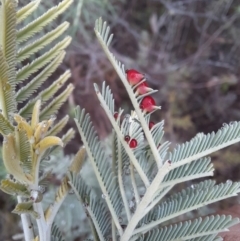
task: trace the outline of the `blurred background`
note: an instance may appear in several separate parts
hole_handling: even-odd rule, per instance
[[[95,20],[100,16],[108,22],[114,35],[114,39],[111,45],[111,50],[119,61],[123,62],[126,69],[133,68],[146,74],[150,87],[158,90],[154,97],[158,105],[162,105],[162,110],[155,113],[153,118],[155,122],[165,119],[165,138],[172,142],[172,148],[177,143],[181,143],[190,139],[197,133],[201,132],[206,133],[218,130],[223,124],[240,119],[240,83],[239,79],[240,69],[240,0],[94,0],[74,0],[73,5],[48,28],[44,28],[46,32],[55,27],[65,20],[71,23],[68,34],[72,36],[73,40],[63,64],[49,80],[51,82],[67,69],[71,69],[72,75],[70,81],[76,86],[72,96],[59,113],[59,118],[67,114],[73,117],[73,109],[75,105],[81,105],[89,112],[100,137],[103,140],[107,138],[111,131],[111,127],[96,98],[93,87],[93,83],[100,83],[106,80],[113,92],[117,107],[123,107],[126,113],[131,111],[131,104],[124,88],[96,39],[93,29]],[[218,182],[229,180],[240,181],[240,145],[238,144],[211,155],[216,169],[214,179]],[[0,233],[1,240],[13,240],[12,235],[19,232],[19,226],[13,228],[12,223],[19,219],[16,215],[8,215],[9,210],[13,209],[14,201],[9,203],[9,197],[1,192],[0,197],[1,218]],[[65,155],[71,155],[77,152],[81,144],[81,140],[78,132],[75,138],[65,149],[62,158],[66,159]],[[31,21],[59,2],[56,0],[42,1],[39,8],[34,14],[33,18],[28,18],[24,24]],[[232,198],[213,207],[216,208],[227,207],[238,202],[237,198]],[[20,0],[19,7],[27,4],[29,0]],[[73,119],[71,118],[68,127],[75,126]],[[21,239],[21,235],[14,237]],[[8,227],[12,227],[10,233]]]

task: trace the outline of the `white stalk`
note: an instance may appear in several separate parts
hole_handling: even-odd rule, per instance
[[[127,80],[124,72],[123,71],[124,67],[120,62],[115,59],[113,55],[109,50],[107,45],[104,40],[102,35],[101,26],[102,22],[99,20],[97,20],[95,28],[95,32],[98,39],[103,49],[109,60],[115,69],[118,75],[122,81],[128,94],[130,99],[137,114],[148,142],[158,167],[159,168],[163,165],[163,161],[160,156],[157,149],[152,136],[149,130],[149,129],[148,125],[140,108],[139,109],[139,104],[132,89]],[[105,35],[105,31],[103,31],[104,33]],[[121,64],[122,68],[120,66]]]
[[[170,162],[165,162],[161,169],[159,169],[159,170],[153,181],[149,187],[148,188],[144,196],[141,201],[137,207],[137,208],[129,223],[128,224],[126,229],[120,240],[123,241],[128,241],[131,237],[133,234],[134,230],[136,227],[139,221],[141,220],[145,213],[145,211],[147,207],[156,193],[157,190],[160,182],[162,181],[165,176],[170,170]]]
[[[39,241],[50,241],[51,235],[51,230],[49,231],[47,226],[44,214],[43,209],[41,202],[37,203],[34,203],[33,205],[34,211],[38,213],[39,214],[39,218],[36,219],[39,235]]]
[[[164,190],[164,191],[160,193],[160,195],[155,198],[149,205],[146,209],[145,212],[145,216],[153,207],[154,209],[155,205],[157,205],[164,196],[172,189],[173,185],[168,187]]]
[[[150,183],[147,177],[143,171],[135,156],[133,152],[128,145],[124,139],[124,137],[122,133],[113,116],[110,111],[101,94],[97,88],[96,84],[95,86],[96,92],[99,100],[112,125],[116,132],[118,137],[126,151],[131,161],[135,167],[138,173],[147,188],[150,184]]]
[[[24,233],[24,235],[25,241],[32,241],[34,239],[33,226],[30,220],[30,216],[27,214],[20,214]],[[22,198],[19,196],[17,196],[18,203],[22,203]]]
[[[121,148],[122,150],[121,144],[118,138],[118,180],[120,191],[123,201],[124,206],[128,221],[129,221],[131,217],[131,213],[130,211],[128,202],[124,188],[123,181],[123,176],[122,169],[123,171],[122,159],[122,155]]]
[[[140,197],[138,191],[138,189],[136,183],[134,172],[134,168],[131,162],[130,163],[130,168],[131,182],[133,187],[134,197],[135,195],[135,199],[137,206],[140,202]]]
[[[112,219],[112,241],[117,241],[116,232],[116,227],[114,222]]]
[[[51,207],[51,212],[49,217],[46,221],[46,222],[48,226],[49,227],[51,228],[55,217],[57,213],[63,202],[67,196],[68,193],[67,193],[61,197],[61,200],[57,201],[55,201],[52,208]]]

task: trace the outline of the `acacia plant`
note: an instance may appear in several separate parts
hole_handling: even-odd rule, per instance
[[[75,156],[57,191],[53,203],[45,211],[42,204],[44,197],[43,188],[44,180],[50,173],[45,173],[43,168],[46,156],[50,155],[57,146],[64,146],[72,137],[75,132],[71,129],[61,138],[56,136],[66,124],[68,116],[54,124],[55,114],[73,90],[71,83],[65,89],[61,88],[71,74],[67,71],[42,92],[36,91],[48,78],[61,63],[65,54],[64,50],[70,42],[70,38],[66,37],[51,48],[49,44],[59,37],[68,28],[68,23],[64,23],[40,38],[31,42],[30,38],[34,36],[59,15],[65,11],[72,1],[64,0],[25,27],[18,29],[18,25],[38,7],[40,0],[34,0],[18,11],[16,0],[0,0],[0,109],[0,131],[4,138],[3,147],[3,162],[9,175],[1,183],[0,187],[4,192],[17,197],[18,202],[13,212],[21,215],[25,241],[40,241],[63,240],[61,232],[54,222],[57,213],[68,192],[72,189],[83,206],[91,227],[93,239],[102,241],[107,239],[124,241],[145,240],[152,241],[157,240],[166,241],[189,240],[193,241],[208,240],[221,240],[218,233],[239,222],[239,219],[233,219],[229,216],[212,216],[176,223],[176,217],[211,203],[236,195],[239,191],[239,183],[228,182],[217,185],[211,179],[201,182],[170,196],[168,194],[175,185],[179,183],[213,175],[213,168],[210,158],[206,156],[213,152],[240,141],[240,122],[234,122],[224,126],[218,132],[205,135],[201,133],[188,142],[177,146],[172,152],[168,150],[170,143],[163,141],[163,121],[156,123],[151,122],[151,114],[159,108],[151,95],[157,91],[148,87],[144,75],[132,69],[125,71],[123,65],[115,59],[108,47],[112,39],[109,27],[100,19],[96,20],[95,33],[107,56],[118,74],[128,93],[134,109],[130,115],[123,115],[123,109],[115,110],[113,96],[110,89],[104,82],[101,89],[95,84],[96,94],[113,127],[111,151],[111,158],[106,152],[103,144],[99,141],[88,115],[83,108],[77,107],[75,113],[75,120],[84,145]],[[81,168],[86,151],[103,195],[98,196],[81,176]],[[38,57],[34,54],[45,49],[45,54]],[[36,223],[37,231],[33,232],[32,218]],[[59,90],[60,94],[55,94]]]
[[[61,40],[57,40],[65,31],[69,25],[68,21],[61,24],[56,28],[38,39],[38,34],[43,28],[51,23],[59,15],[65,11],[72,2],[72,0],[64,0],[24,27],[20,27],[23,21],[37,9],[41,0],[35,0],[18,10],[16,0],[0,0],[0,107],[1,111],[0,116],[0,131],[4,139],[2,149],[4,166],[9,174],[6,179],[2,180],[0,186],[1,190],[17,197],[17,204],[13,212],[21,215],[21,219],[23,226],[25,240],[30,241],[34,240],[47,241],[51,239],[51,231],[54,218],[69,189],[66,178],[62,180],[62,183],[51,206],[47,210],[43,210],[42,202],[43,196],[43,183],[46,183],[45,178],[50,174],[43,172],[44,159],[54,150],[59,146],[65,146],[74,134],[74,130],[70,129],[65,135],[60,138],[56,136],[66,124],[69,117],[65,117],[54,124],[56,113],[71,93],[73,89],[73,84],[68,84],[64,89],[64,85],[70,76],[70,72],[68,70],[60,76],[57,80],[53,81],[49,80],[50,84],[48,87],[40,91],[38,89],[58,67],[61,63],[65,55],[65,48],[71,43],[71,39],[68,35]],[[38,231],[38,235],[34,237],[33,227],[30,215],[35,218]],[[53,232],[56,237],[59,233],[54,225]],[[44,53],[37,57],[39,51],[44,51]],[[49,44],[56,40],[54,47]]]

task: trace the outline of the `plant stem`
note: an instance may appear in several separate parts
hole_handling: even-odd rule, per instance
[[[115,69],[123,84],[128,94],[134,108],[137,114],[142,127],[154,157],[158,167],[159,168],[163,165],[163,161],[161,157],[158,152],[157,148],[155,144],[147,123],[141,110],[139,106],[139,104],[136,98],[132,88],[129,84],[126,78],[124,71],[124,65],[115,59],[113,55],[110,51],[103,38],[102,33],[106,36],[105,29],[103,32],[100,25],[101,23],[99,18],[96,23],[95,30],[94,28],[97,37],[103,49],[109,60]]]
[[[112,241],[117,241],[116,234],[116,227],[114,222],[112,219]]]
[[[39,203],[34,203],[33,208],[34,206],[34,211],[35,211],[39,214],[39,218],[37,219],[36,220],[38,228],[39,236],[39,241],[50,241],[50,237],[49,230],[47,230],[47,226],[46,223],[42,206],[41,202]]]
[[[145,212],[145,216],[153,207],[154,209],[154,206],[158,204],[163,197],[172,189],[174,185],[171,186],[167,187],[166,188],[166,189],[162,191],[159,195],[160,196],[158,196],[150,203]]]
[[[95,90],[97,94],[97,96],[102,106],[102,107],[107,115],[112,125],[115,130],[118,137],[122,144],[122,145],[126,151],[127,155],[128,153],[129,158],[133,164],[136,169],[138,173],[147,188],[150,184],[150,183],[146,175],[142,169],[133,152],[129,146],[124,139],[124,137],[121,130],[120,129],[113,116],[109,108],[104,99],[97,86],[98,85],[93,85],[95,86]]]
[[[159,170],[153,181],[147,190],[139,205],[138,205],[136,210],[129,223],[125,231],[120,240],[123,241],[128,241],[131,237],[133,234],[134,230],[139,222],[145,214],[145,211],[147,207],[156,193],[158,189],[159,185],[165,176],[170,170],[170,167],[171,163],[167,161],[164,164]]]
[[[129,206],[126,195],[124,188],[123,181],[123,176],[122,169],[123,171],[122,160],[122,148],[119,138],[118,140],[118,180],[120,191],[123,201],[124,206],[128,221],[129,221],[131,217],[131,213],[129,207]]]
[[[131,180],[132,184],[135,197],[136,204],[138,205],[140,201],[140,197],[138,191],[138,189],[136,183],[134,172],[134,167],[132,163],[130,161],[130,170]]]
[[[32,241],[34,238],[33,228],[32,224],[30,220],[30,216],[27,214],[20,214],[24,233],[24,235],[25,241]],[[22,202],[22,198],[19,196],[17,196],[18,203],[21,203]]]
[[[116,134],[114,130],[112,132],[112,168],[113,172],[115,175],[116,176],[117,176],[116,169],[116,157],[117,159],[116,154],[115,140]]]

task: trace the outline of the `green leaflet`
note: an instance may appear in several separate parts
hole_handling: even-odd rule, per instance
[[[34,12],[38,7],[40,2],[42,1],[40,0],[37,0],[33,1],[23,7],[19,10],[18,9],[17,16],[17,24],[21,23],[21,22]]]
[[[69,119],[69,116],[67,115],[63,118],[57,123],[48,131],[47,135],[56,135],[61,132],[66,125]]]
[[[45,82],[48,78],[59,66],[62,62],[64,57],[65,57],[65,51],[61,51],[58,56],[53,59],[50,64],[49,64],[35,77],[18,91],[17,94],[16,99],[18,103],[22,103],[24,101],[30,98],[33,93]],[[25,107],[31,104],[32,102],[31,106],[33,107],[33,103],[36,102],[37,99],[39,99],[39,97],[38,95],[35,99],[34,97],[34,101],[30,101]],[[43,92],[46,91],[45,89]]]
[[[69,23],[68,22],[64,22],[55,29],[46,34],[42,37],[29,44],[23,48],[18,51],[17,59],[19,63],[20,62],[30,57],[40,50],[51,43],[61,35],[62,35],[65,30],[69,27]]]
[[[211,154],[211,153],[240,141],[240,122],[232,122],[234,123],[224,125],[221,129],[217,131],[217,133],[211,132],[213,133],[207,135],[200,133],[190,141],[176,147],[173,152],[169,153],[169,158],[173,163],[174,167],[177,167],[195,160],[207,155]]]
[[[10,71],[8,63],[7,63],[3,53],[3,48],[2,50],[0,45],[0,108],[3,115],[7,120],[9,117],[9,113],[13,113],[14,112],[16,107],[15,100],[15,96],[13,96],[13,92],[14,84],[11,84],[9,81],[9,73],[12,71]]]
[[[10,122],[4,117],[2,113],[0,113],[0,133],[3,135],[7,135],[13,132],[14,130],[14,128]]]
[[[16,12],[17,2],[14,0],[4,0],[3,2],[2,0],[2,5],[0,11],[0,17],[1,21],[0,26],[0,46],[2,47],[3,55],[8,65],[8,78],[7,82],[11,85],[12,90],[15,90],[15,85],[16,73],[15,69],[16,61]],[[12,102],[14,99],[13,97]]]
[[[12,212],[13,213],[20,214],[18,215],[25,214],[30,214],[35,218],[39,218],[39,214],[38,213],[34,211],[33,206],[33,202],[29,201],[31,202],[26,202],[18,203],[15,208]]]
[[[186,189],[182,190],[182,192],[175,194],[170,197],[164,202],[154,208],[149,214],[145,216],[141,223],[147,222],[148,224],[143,227],[145,228],[140,228],[134,231],[138,233],[140,230],[144,232],[151,229],[159,224],[167,221],[183,214],[215,202],[234,196],[236,196],[239,191],[240,183],[236,183],[228,182],[224,184],[215,185],[215,181],[208,180],[195,185],[193,185]]]
[[[61,76],[60,76],[58,80],[57,80],[53,83],[47,88],[38,94],[38,96],[28,102],[19,112],[19,114],[25,118],[30,117],[35,103],[38,99],[41,99],[41,102],[44,103],[51,99],[56,92],[62,87],[63,83],[67,81],[67,80],[70,75],[69,71],[67,71]],[[62,98],[60,95],[57,97],[61,99]],[[63,94],[64,93],[60,94],[63,95]]]
[[[51,241],[65,241],[65,239],[63,239],[62,234],[60,230],[55,223],[52,225],[51,234]]]
[[[122,209],[122,202],[118,184],[117,180],[108,164],[107,157],[98,139],[91,122],[89,114],[85,114],[85,110],[78,107],[75,110],[75,121],[87,152],[94,170],[96,176],[98,181],[111,214],[113,218],[115,224],[119,232],[122,232],[122,229],[119,223],[118,217]]]
[[[106,209],[105,205],[103,205],[103,204],[99,198],[95,197],[94,196],[90,189],[86,184],[79,174],[75,174],[71,171],[68,175],[70,184],[79,200],[86,208],[95,227],[97,232],[100,239],[101,240],[105,240],[106,236],[109,232],[111,228],[110,224],[111,224],[110,218]]]
[[[12,180],[5,179],[3,180],[2,180],[0,185],[0,189],[6,193],[10,194],[11,195],[20,195],[24,197],[30,197],[30,193],[27,188],[27,186],[20,183],[11,181]]]
[[[66,48],[70,43],[71,41],[71,37],[67,36],[62,41],[58,43],[51,49],[47,52],[30,63],[21,68],[17,73],[17,82],[20,82],[26,79],[31,75],[35,73],[40,69],[45,66],[57,56],[58,56],[60,52]]]
[[[31,37],[36,33],[42,30],[44,26],[45,26],[52,22],[56,17],[62,13],[70,6],[73,1],[71,0],[64,0],[57,5],[59,6],[56,6],[50,9],[45,13],[41,16],[23,28],[18,31],[17,36],[17,40],[19,43],[25,41]]]
[[[40,117],[41,120],[46,119],[47,119],[52,115],[57,113],[57,112],[61,107],[70,95],[72,92],[74,88],[72,84],[69,84],[65,90],[60,94],[54,98],[53,99],[41,112]]]
[[[217,216],[208,216],[204,219],[200,218],[190,221],[180,222],[180,223],[158,229],[154,229],[137,240],[142,241],[159,241],[157,240],[166,241],[177,241],[191,240],[198,237],[216,233],[220,232],[227,231],[227,228],[240,222],[238,218],[233,219],[229,216],[221,215],[223,216],[215,215]]]

